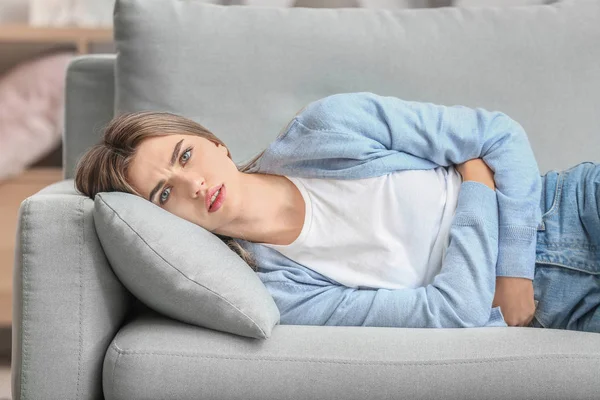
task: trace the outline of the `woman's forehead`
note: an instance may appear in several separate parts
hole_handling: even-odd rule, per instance
[[[146,138],[140,143],[140,148],[144,147],[151,151],[165,151],[172,150],[174,145],[181,141],[182,139],[184,143],[189,142],[194,142],[194,144],[205,144],[209,142],[208,140],[204,138],[197,135],[183,134],[170,134],[168,135],[154,136]]]
[[[171,135],[152,136],[150,137],[144,138],[140,144],[140,148],[142,152],[147,151],[155,151],[166,150],[169,143],[177,143],[179,140],[184,139],[184,135],[173,134]]]
[[[204,144],[203,142],[204,138],[194,135],[174,134],[172,135],[156,136],[147,138],[142,141],[132,161],[131,167],[133,181],[137,183],[138,180],[146,180],[155,175],[160,171],[170,168],[170,162],[179,154],[185,150],[185,147],[193,142],[195,146]]]
[[[134,187],[139,191],[146,194],[150,189],[146,187],[157,183],[149,182],[158,175],[160,175],[160,171],[168,167],[171,160],[173,151],[178,142],[184,139],[181,146],[185,143],[184,135],[168,135],[162,136],[148,137],[141,142],[138,149],[135,154],[130,165],[130,180]]]

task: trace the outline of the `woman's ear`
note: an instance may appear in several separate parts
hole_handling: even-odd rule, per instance
[[[231,157],[228,148],[225,146],[215,142],[215,143],[219,150],[222,150],[226,156],[227,155],[230,159]]]

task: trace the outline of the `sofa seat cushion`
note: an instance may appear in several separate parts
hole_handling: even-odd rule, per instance
[[[428,398],[517,398],[540,399],[593,398],[598,394],[597,370],[600,363],[600,335],[593,333],[531,328],[409,329],[401,328],[275,325],[270,340],[258,340],[194,326],[168,319],[146,308],[142,308],[118,333],[108,348],[103,367],[103,386],[105,398],[112,400],[129,400],[155,398],[205,399],[345,399],[422,398],[425,392]]]

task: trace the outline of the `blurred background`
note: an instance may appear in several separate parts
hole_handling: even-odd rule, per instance
[[[112,38],[112,17],[114,0],[0,0],[0,400],[10,399],[10,365],[12,310],[12,280],[18,211],[22,201],[52,183],[62,180],[62,144],[65,74],[69,62],[79,55],[94,53],[115,53],[115,47]],[[194,0],[200,2],[233,6],[304,7],[327,8],[353,7],[399,9],[445,7],[505,7],[523,5],[549,4],[560,0],[259,0]]]

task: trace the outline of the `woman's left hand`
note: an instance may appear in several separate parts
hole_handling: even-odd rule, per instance
[[[501,311],[508,326],[516,326],[525,327],[529,325],[533,318],[535,311],[533,281],[526,278],[504,277],[496,277],[496,289],[492,306],[494,307],[501,306]]]
[[[466,181],[474,181],[485,184],[493,190],[496,189],[494,177],[494,172],[490,169],[482,158],[475,158],[477,159],[472,159],[460,164],[455,165],[455,169],[460,173],[463,182]]]

